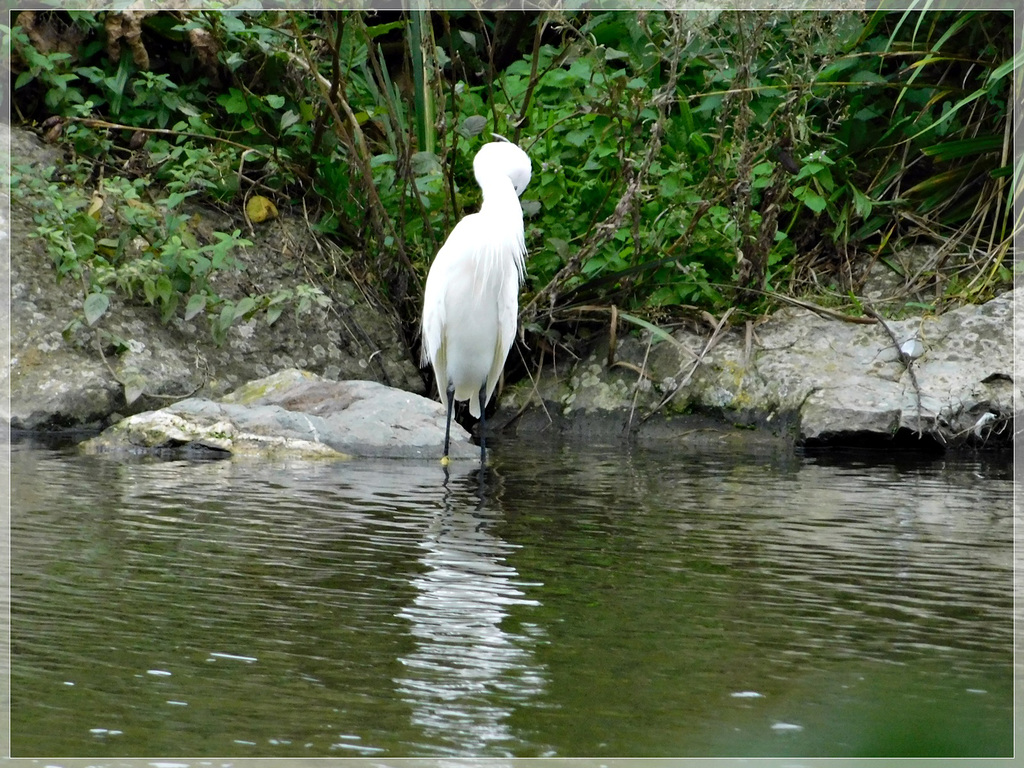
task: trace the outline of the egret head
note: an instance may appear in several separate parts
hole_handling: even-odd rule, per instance
[[[474,157],[474,173],[479,185],[483,188],[487,180],[499,175],[509,178],[512,182],[517,195],[521,195],[531,179],[531,161],[524,151],[514,144],[502,139],[502,140],[485,144]]]

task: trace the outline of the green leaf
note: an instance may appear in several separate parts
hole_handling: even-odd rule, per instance
[[[707,156],[711,155],[711,147],[703,137],[703,136],[697,133],[691,133],[689,140],[690,146],[700,155]]]
[[[571,145],[575,147],[582,147],[588,140],[592,134],[588,131],[574,129],[567,132],[564,137],[564,140]]]
[[[236,13],[224,13],[219,17],[219,21],[229,33],[236,34],[240,34],[245,32],[246,26],[240,14]]]
[[[165,305],[170,301],[174,291],[173,285],[167,275],[160,275],[156,282],[155,289],[155,296]]]
[[[816,213],[822,212],[827,206],[827,200],[812,190],[807,185],[794,190],[794,196],[801,200],[806,206]]]
[[[224,303],[221,312],[216,321],[215,325],[223,331],[226,332],[228,328],[232,325],[236,316],[234,302],[229,301]]]
[[[122,383],[124,390],[124,396],[126,404],[130,405],[135,402],[138,398],[144,394],[147,383],[145,377],[138,373],[126,374],[122,379]]]
[[[87,324],[91,326],[105,313],[109,306],[109,297],[103,293],[90,293],[85,299],[83,303],[83,308]]]
[[[282,132],[300,121],[300,116],[290,109],[282,115],[280,122],[280,129]]]
[[[626,321],[634,324],[649,331],[656,339],[668,341],[677,347],[683,349],[685,347],[667,331],[643,319],[619,310],[618,317]]]
[[[270,107],[275,110],[280,109],[285,105],[285,98],[279,95],[270,94],[265,97],[265,100]]]
[[[234,319],[242,318],[251,312],[255,309],[255,299],[251,296],[246,296],[237,302],[234,308]]]
[[[191,319],[204,310],[207,303],[207,294],[202,293],[192,295],[186,306],[184,318],[186,321]]]
[[[371,39],[388,33],[393,30],[403,28],[406,24],[405,20],[401,21],[392,22],[366,27],[366,32]]]
[[[177,207],[188,197],[197,193],[199,190],[189,190],[185,192],[171,192],[166,199],[159,201],[161,204],[165,205],[168,210],[172,210]]]
[[[1000,150],[1003,145],[1003,137],[995,135],[989,135],[965,139],[942,142],[922,149],[923,154],[933,157],[943,161]]]
[[[223,94],[217,97],[217,102],[230,114],[246,114],[249,110],[247,101],[243,93],[238,88],[231,88],[228,94]]]
[[[417,176],[422,176],[430,174],[442,174],[442,169],[439,158],[434,154],[430,152],[421,151],[413,154],[410,159],[410,166],[413,172]]]
[[[687,100],[681,98],[678,102],[679,115],[686,133],[687,134],[693,134],[695,129],[694,119]]]
[[[853,74],[850,79],[850,81],[859,83],[884,85],[888,82],[885,77],[882,76],[875,72],[868,70],[863,70]]]
[[[800,168],[795,177],[796,180],[801,180],[811,178],[816,174],[824,170],[825,166],[819,163],[805,162]]]
[[[582,81],[589,80],[592,74],[592,63],[586,58],[581,57],[574,60],[570,65],[568,69],[568,73],[575,78]]]
[[[866,219],[871,214],[873,206],[871,199],[858,190],[857,188],[850,185],[853,197],[855,211],[862,219]]]
[[[820,82],[834,81],[838,79],[838,75],[859,65],[859,60],[854,57],[844,57],[831,62],[820,71],[817,76],[817,80]]]
[[[115,115],[120,113],[122,104],[125,94],[125,89],[127,85],[132,61],[131,57],[126,56],[122,56],[120,60],[118,70],[116,74],[113,78],[106,78],[107,85],[111,92],[111,110]]]
[[[463,120],[457,129],[458,133],[466,138],[470,138],[479,134],[483,131],[487,124],[487,118],[480,115],[472,115]]]
[[[279,304],[274,306],[269,307],[266,312],[266,321],[268,326],[272,326],[280,317],[283,312],[284,306]]]
[[[179,299],[179,294],[175,293],[170,295],[169,299],[165,300],[162,306],[161,313],[161,322],[167,324],[173,316],[177,307]]]

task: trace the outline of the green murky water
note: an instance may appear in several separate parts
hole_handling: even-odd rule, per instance
[[[446,487],[438,465],[401,462],[308,463],[123,461],[15,444],[12,454],[12,751],[14,756],[421,757],[456,756],[886,756],[1012,754],[1012,473],[1008,463],[938,461],[900,463],[817,457],[557,447],[507,442],[493,450],[494,470],[483,485],[471,467],[457,467]]]

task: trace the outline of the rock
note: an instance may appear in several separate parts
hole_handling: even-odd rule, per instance
[[[11,386],[11,414],[3,414],[14,429],[30,430],[40,428],[65,429],[86,428],[103,422],[125,404],[120,388],[101,364],[60,347],[54,348],[44,337],[34,346],[25,346],[14,352],[12,359]]]
[[[931,245],[919,244],[913,245],[894,254],[890,259],[874,261],[865,276],[864,283],[858,293],[880,311],[901,310],[909,301],[923,305],[941,295],[941,284],[943,280],[940,262],[943,256],[943,249]]]
[[[186,321],[181,309],[164,325],[157,308],[119,294],[110,297],[110,307],[94,326],[69,326],[84,301],[81,283],[69,278],[57,283],[54,267],[41,239],[30,236],[36,230],[34,199],[28,185],[21,184],[10,206],[11,359],[0,371],[0,387],[11,386],[10,411],[0,415],[15,430],[106,426],[116,415],[147,411],[190,396],[217,398],[246,382],[286,368],[303,368],[331,379],[375,381],[422,394],[425,386],[392,313],[375,306],[351,283],[317,275],[318,269],[304,267],[309,254],[319,254],[305,221],[285,213],[252,233],[242,219],[234,220],[218,210],[197,207],[189,211],[198,241],[213,241],[213,233],[241,229],[255,245],[232,252],[245,269],[220,271],[211,278],[220,296],[236,300],[249,293],[295,287],[311,281],[330,298],[330,306],[314,306],[301,316],[288,308],[271,326],[259,313],[249,321],[237,320],[220,346],[213,341],[203,312]],[[22,129],[1,129],[0,134],[11,143],[11,162],[15,173],[40,173],[63,162],[61,153]]]
[[[941,446],[1011,444],[1014,396],[1022,393],[1013,378],[1013,291],[979,306],[965,306],[938,316],[922,316],[886,322],[898,341],[895,345],[881,324],[855,324],[821,316],[805,309],[784,309],[754,328],[749,351],[743,328],[727,333],[694,368],[694,360],[706,344],[708,335],[686,330],[674,334],[677,345],[625,337],[616,348],[616,367],[606,368],[607,346],[596,348],[561,378],[545,370],[536,385],[530,382],[514,387],[504,396],[504,411],[523,414],[515,423],[518,430],[529,432],[553,425],[564,433],[604,430],[606,434],[675,435],[745,427],[801,443],[845,443],[922,437]],[[909,372],[900,355],[900,347],[913,351]],[[678,386],[678,391],[652,418],[644,421]]]
[[[330,458],[373,457],[440,460],[447,412],[441,403],[370,381],[330,381],[311,373],[292,369],[249,383],[219,400],[189,398],[161,409],[129,416],[81,445],[86,452],[177,454],[201,452],[228,455],[285,456],[304,458]],[[463,428],[453,423],[451,458],[475,459],[480,454]]]

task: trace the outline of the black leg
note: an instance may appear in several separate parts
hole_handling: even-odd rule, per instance
[[[480,414],[479,429],[481,452],[481,467],[485,467],[486,461],[485,432],[486,432],[486,381],[482,386],[479,392]]]
[[[454,383],[449,383],[446,393],[447,409],[447,416],[443,455],[441,460],[442,466],[447,467],[449,463],[450,433],[450,428],[453,412],[455,388]]]

